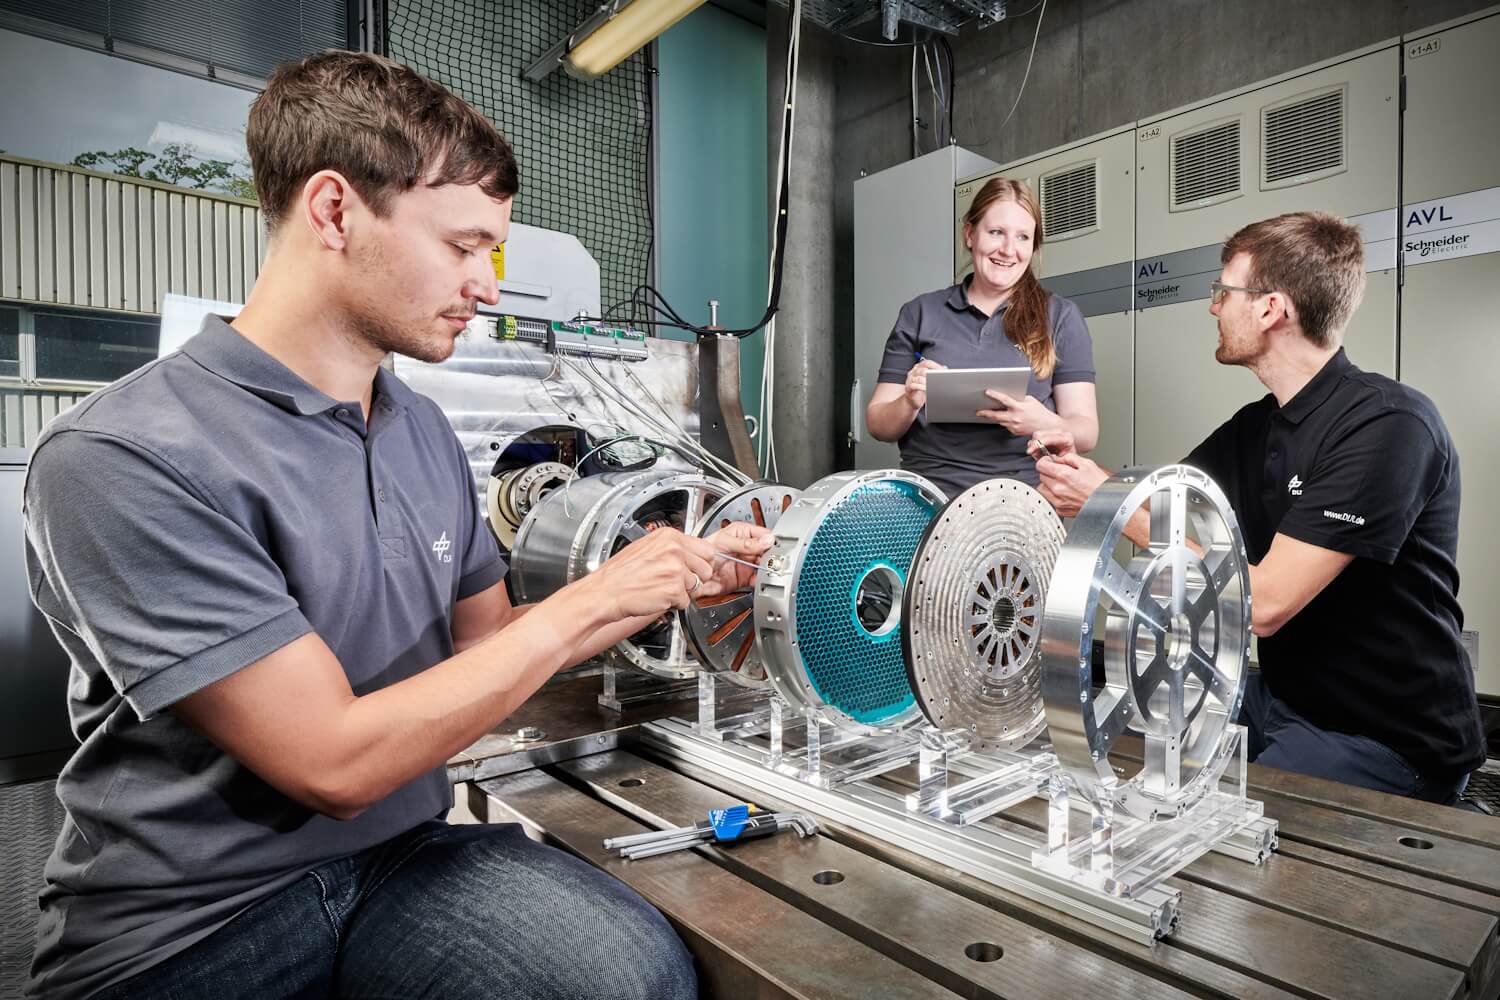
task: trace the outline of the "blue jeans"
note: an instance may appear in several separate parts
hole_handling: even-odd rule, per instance
[[[1271,694],[1261,674],[1255,671],[1248,676],[1244,698],[1237,721],[1248,729],[1248,760],[1267,766],[1376,790],[1448,805],[1456,803],[1469,778],[1429,780],[1423,777],[1401,756],[1382,743],[1366,736],[1323,730],[1313,725]]]
[[[96,995],[95,1000],[305,997],[392,998],[641,998],[689,998],[698,995],[692,959],[663,916],[622,883],[570,855],[528,840],[518,825],[451,825],[433,820],[376,848],[322,865],[282,891],[254,905],[208,937],[172,958]]]

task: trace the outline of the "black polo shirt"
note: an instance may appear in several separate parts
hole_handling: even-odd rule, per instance
[[[886,345],[877,382],[903,385],[910,369],[917,363],[917,355],[952,368],[1030,367],[1030,360],[1004,332],[1005,303],[990,316],[971,304],[967,296],[971,276],[952,286],[922,295],[903,305]],[[1027,440],[996,424],[929,423],[924,408],[899,442],[902,468],[931,480],[951,498],[986,478],[1009,477],[1036,486],[1039,481],[1034,462],[1026,452]],[[1056,345],[1056,367],[1048,378],[1030,377],[1027,392],[1055,413],[1054,386],[1072,382],[1095,382],[1091,337],[1081,311],[1071,300],[1049,293],[1049,333]]]
[[[347,822],[317,814],[273,789],[168,710],[174,703],[315,630],[335,653],[357,695],[390,686],[454,654],[450,624],[456,602],[495,584],[506,572],[482,514],[465,452],[440,408],[386,371],[377,372],[368,424],[357,401],[336,401],[312,386],[212,315],[184,348],[97,392],[47,425],[31,461],[25,493],[28,565],[33,596],[73,661],[68,708],[80,745],[56,785],[68,815],[46,869],[31,992],[59,999],[86,995],[169,958],[323,862],[376,845],[448,810],[452,795],[443,767],[436,767]]]
[[[1260,667],[1272,693],[1319,728],[1371,737],[1402,755],[1424,778],[1442,780],[1465,774],[1485,759],[1472,674],[1461,646],[1456,558],[1460,496],[1459,458],[1434,403],[1415,389],[1352,365],[1341,349],[1284,408],[1270,395],[1243,408],[1184,460],[1210,474],[1224,490],[1238,516],[1252,564],[1262,561],[1277,533],[1355,557],[1350,564],[1298,614],[1259,646]]]

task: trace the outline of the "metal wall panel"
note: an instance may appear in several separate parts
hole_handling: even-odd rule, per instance
[[[1364,369],[1396,375],[1396,279],[1394,267],[1394,208],[1398,202],[1399,49],[1394,46],[1139,125],[1137,149],[1136,364],[1135,459],[1145,465],[1175,462],[1240,407],[1265,393],[1249,371],[1215,362],[1216,322],[1208,313],[1208,284],[1217,276],[1221,242],[1244,224],[1286,212],[1314,207],[1359,219],[1366,234],[1367,267],[1371,269],[1364,301],[1346,329],[1345,342],[1350,358]],[[1267,188],[1261,184],[1263,109],[1340,85],[1347,87],[1345,170],[1330,176],[1314,176],[1305,183]],[[1171,139],[1234,117],[1242,122],[1239,195],[1195,208],[1172,208],[1168,181]]]
[[[23,289],[23,294],[29,290],[37,301],[50,301],[56,290],[55,227],[54,216],[45,209],[54,203],[55,175],[49,170],[32,170],[36,182],[35,193],[37,209],[36,214],[36,284],[30,289]]]
[[[21,206],[17,165],[0,162],[0,233],[4,243],[0,248],[0,294],[18,297],[20,286],[20,241],[19,237]]]
[[[8,384],[0,386],[0,448],[31,448],[47,422],[89,394],[85,391],[44,389],[26,386]]]
[[[260,211],[256,207],[225,197],[0,155],[0,299],[149,314],[159,314],[163,295],[173,292],[243,303],[258,274],[263,254]]]
[[[1495,373],[1500,370],[1500,342],[1494,331],[1500,311],[1500,103],[1478,96],[1500,94],[1500,14],[1473,23],[1406,40],[1407,105],[1404,150],[1404,203],[1405,285],[1402,298],[1401,377],[1434,400],[1455,442],[1461,462],[1462,490],[1459,557],[1460,591],[1466,630],[1478,632],[1477,686],[1481,694],[1500,698],[1500,534],[1494,528],[1494,513],[1500,504],[1500,406],[1496,404]]]

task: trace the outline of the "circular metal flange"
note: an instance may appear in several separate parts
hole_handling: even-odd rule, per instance
[[[939,729],[967,729],[972,747],[978,750],[1007,750],[1026,745],[1045,727],[1039,650],[1047,587],[1064,538],[1063,524],[1050,504],[1033,488],[1010,479],[992,479],[976,485],[952,500],[930,524],[917,549],[904,594],[902,643],[909,679],[925,717]]]
[[[696,600],[681,612],[689,641],[694,651],[707,669],[742,686],[759,689],[768,686],[766,670],[756,642],[753,615],[754,587],[746,590]],[[796,489],[777,483],[755,482],[724,497],[704,518],[698,533],[704,538],[736,521],[750,522],[772,529],[801,493]]]
[[[1103,483],[1080,509],[1053,572],[1042,633],[1043,695],[1047,723],[1056,754],[1085,798],[1142,819],[1175,818],[1213,789],[1229,758],[1228,730],[1243,697],[1250,642],[1250,596],[1247,555],[1237,521],[1225,495],[1205,473],[1188,466],[1176,465],[1154,470],[1128,470]],[[1129,725],[1145,733],[1145,761],[1139,772],[1126,780],[1117,776],[1108,760],[1111,747]],[[1117,555],[1127,524],[1145,506],[1148,510],[1150,548],[1123,563]],[[1091,686],[1093,641],[1101,632],[1105,640],[1106,685],[1095,695]]]
[[[708,508],[723,498],[732,488],[727,482],[698,474],[655,469],[631,473],[610,473],[576,479],[541,499],[522,522],[510,559],[517,600],[526,604],[540,600],[592,572],[623,547],[659,527],[672,527],[689,534],[696,533]],[[684,679],[697,673],[701,665],[688,646],[681,617],[673,611],[614,647],[606,655],[614,662],[661,676]]]
[[[900,639],[902,594],[917,543],[946,498],[936,486],[917,475],[897,470],[837,473],[814,484],[785,512],[776,526],[774,544],[762,559],[754,599],[754,615],[760,649],[773,690],[793,711],[814,713],[840,728],[866,730],[899,728],[921,717],[906,674]]]
[[[574,478],[574,469],[559,462],[543,462],[512,469],[490,477],[486,490],[486,505],[489,523],[498,540],[507,550],[514,547],[517,531],[527,515],[544,497]]]

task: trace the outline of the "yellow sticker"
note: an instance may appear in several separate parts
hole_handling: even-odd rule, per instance
[[[490,252],[490,256],[494,272],[497,280],[501,281],[505,280],[505,245],[501,244],[494,247]]]

